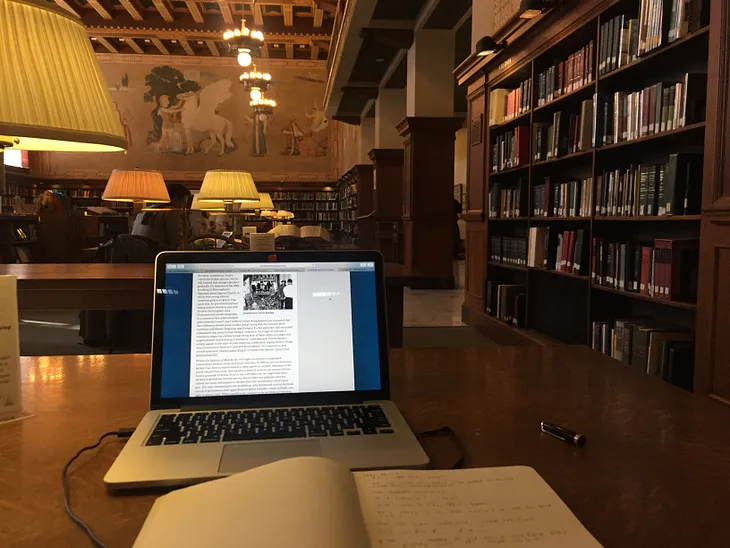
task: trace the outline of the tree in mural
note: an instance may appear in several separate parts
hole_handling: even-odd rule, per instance
[[[200,88],[198,82],[186,79],[181,71],[169,66],[156,66],[145,77],[145,83],[149,90],[144,95],[144,101],[156,103],[152,112],[153,128],[148,134],[147,143],[157,142],[162,138],[163,120],[160,111],[162,98],[166,98],[164,108],[175,107],[179,101],[179,95],[188,92],[197,92]]]

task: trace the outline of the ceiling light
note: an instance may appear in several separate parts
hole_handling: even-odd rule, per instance
[[[247,67],[252,64],[252,56],[248,51],[242,50],[238,52],[237,61],[240,66]]]
[[[555,2],[551,0],[520,0],[519,17],[523,19],[531,19],[537,17],[545,10],[552,7]]]
[[[484,57],[495,53],[500,51],[504,49],[504,45],[498,43],[490,36],[485,36],[476,43],[475,50],[476,55],[480,57]]]
[[[255,88],[250,91],[250,99],[253,101],[259,101],[262,97],[262,93],[260,89],[256,88]]]

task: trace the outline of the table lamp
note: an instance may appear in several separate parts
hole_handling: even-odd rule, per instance
[[[145,203],[169,203],[170,199],[163,176],[160,171],[148,170],[124,170],[114,169],[106,185],[102,199],[108,201],[132,202],[137,213],[141,210]]]
[[[198,193],[193,193],[193,199],[192,204],[190,208],[193,211],[218,212],[225,212],[225,207],[223,201],[200,201]]]
[[[232,214],[234,209],[234,203],[258,203],[259,195],[252,177],[250,173],[244,171],[222,170],[211,170],[206,172],[198,196],[199,202],[223,202],[226,213]],[[235,217],[231,214],[233,226],[235,234]]]
[[[121,124],[82,21],[78,17],[55,5],[37,0],[0,0],[0,130],[0,194],[5,194],[3,149],[8,148],[33,151],[112,152],[126,150],[127,144]]]
[[[259,197],[258,201],[254,202],[250,202],[242,203],[240,209],[242,211],[270,211],[275,209],[273,202],[269,193],[259,193]]]

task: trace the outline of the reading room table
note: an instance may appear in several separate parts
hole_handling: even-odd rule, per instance
[[[391,351],[392,397],[416,433],[450,425],[465,448],[467,467],[529,465],[536,469],[600,543],[607,547],[730,547],[730,409],[722,403],[682,391],[584,347],[536,346],[450,349],[398,349]],[[0,546],[90,546],[84,534],[64,513],[61,480],[61,468],[77,450],[96,441],[102,433],[136,425],[148,408],[150,355],[22,357],[24,399],[29,418],[0,425]],[[85,453],[70,470],[71,506],[110,547],[131,546],[157,494],[107,495],[102,479],[124,442],[115,438],[106,440],[99,449]],[[449,438],[429,438],[422,441],[434,468],[449,468],[461,453]],[[583,432],[589,441],[581,450],[540,433],[541,419]]]
[[[15,275],[18,280],[18,306],[20,311],[43,310],[137,310],[152,309],[153,300],[154,264],[142,264],[72,263],[68,264],[0,264],[0,275]],[[402,347],[404,288],[417,282],[429,281],[429,277],[415,270],[398,263],[385,263],[385,269],[389,339],[391,347]]]

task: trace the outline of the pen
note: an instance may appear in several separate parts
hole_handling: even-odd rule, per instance
[[[554,424],[543,421],[541,423],[541,431],[565,442],[578,447],[583,447],[587,440],[585,436],[582,434]]]

